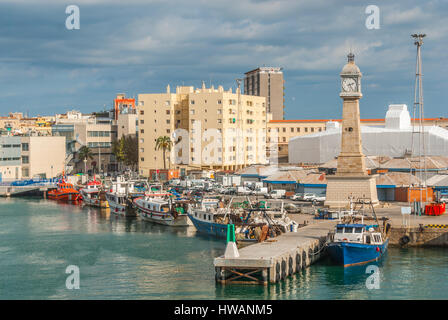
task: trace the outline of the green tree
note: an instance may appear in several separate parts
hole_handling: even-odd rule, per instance
[[[138,165],[138,138],[134,135],[128,135],[124,137],[123,136],[123,141],[124,163],[129,166],[131,166],[135,171],[135,169]]]
[[[115,156],[116,159],[119,165],[125,161],[125,138],[123,137],[118,140],[114,141],[112,144],[112,152]]]
[[[171,151],[172,143],[172,142],[168,136],[161,136],[157,138],[156,143],[155,150],[160,150],[160,148],[163,152],[163,155],[164,169],[166,169],[166,151]]]

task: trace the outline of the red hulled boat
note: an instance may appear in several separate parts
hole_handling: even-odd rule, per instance
[[[56,200],[71,202],[79,201],[82,199],[81,195],[78,190],[76,190],[72,184],[64,181],[65,180],[61,180],[57,185],[57,189],[51,190],[47,194],[49,199]]]

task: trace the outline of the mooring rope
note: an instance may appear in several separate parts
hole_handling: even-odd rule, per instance
[[[320,249],[316,252],[314,253],[315,252],[310,253],[310,255],[314,255],[313,256],[320,253],[326,246],[328,242],[328,239],[327,239]]]

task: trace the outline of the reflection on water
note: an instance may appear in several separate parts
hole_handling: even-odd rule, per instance
[[[176,228],[154,224],[136,217],[128,218],[111,214],[109,210],[61,203],[39,199],[0,199],[0,299],[221,299],[448,299],[447,280],[448,249],[403,249],[389,248],[388,253],[378,264],[381,286],[379,290],[366,289],[366,266],[347,268],[334,265],[330,260],[323,260],[280,283],[265,286],[251,285],[237,285],[225,286],[215,283],[213,258],[224,254],[225,240],[197,234],[193,226]],[[81,290],[67,290],[65,286],[65,268],[71,264],[79,266],[81,274]]]

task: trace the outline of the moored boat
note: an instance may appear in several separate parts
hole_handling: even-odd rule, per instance
[[[81,199],[81,195],[78,190],[76,190],[72,184],[65,181],[66,180],[62,180],[57,184],[57,188],[53,190],[48,191],[47,195],[49,199],[69,202],[73,202],[80,201]]]
[[[334,262],[345,267],[360,265],[380,260],[387,251],[389,241],[388,237],[390,228],[389,224],[386,225],[387,217],[383,221],[383,226],[380,225],[371,202],[367,203],[371,206],[375,224],[368,224],[364,223],[364,219],[370,219],[363,214],[355,214],[353,210],[353,203],[350,198],[350,211],[341,217],[341,223],[337,224],[334,231],[329,234],[329,238],[327,244],[327,251]],[[364,206],[365,202],[359,202]]]
[[[384,239],[382,233],[377,230],[378,226],[376,225],[358,224],[337,224],[333,240],[327,245],[327,249],[331,257],[336,263],[345,267],[359,265],[380,260],[387,250],[389,238]]]
[[[106,198],[105,191],[103,190],[101,182],[95,180],[92,181],[88,182],[86,186],[80,190],[84,204],[89,206],[101,208],[109,208],[108,202]]]
[[[231,209],[232,199],[224,209],[224,205],[221,201],[214,199],[204,199],[194,206],[190,204],[188,215],[193,224],[199,233],[207,234],[213,236],[224,239],[227,237],[227,229],[229,224],[235,225],[236,235],[236,239],[239,244],[258,242],[264,241],[268,237],[274,237],[282,233],[290,230],[289,226],[295,223],[285,216],[283,211],[280,215],[281,219],[274,219],[275,214],[264,208],[258,208],[260,207],[241,209]]]
[[[135,208],[133,204],[133,199],[138,196],[140,197],[144,195],[144,191],[138,186],[136,187],[134,181],[126,181],[122,178],[118,177],[117,181],[113,182],[108,192],[106,192],[106,198],[108,202],[110,209],[111,213],[127,216],[137,216]]]
[[[190,225],[187,214],[188,203],[185,201],[176,201],[169,198],[165,198],[149,196],[146,196],[135,199],[134,202],[139,214],[142,219],[163,225],[181,227]]]

